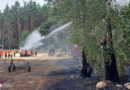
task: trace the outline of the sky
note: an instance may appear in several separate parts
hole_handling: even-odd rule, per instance
[[[23,5],[23,1],[29,2],[30,0],[0,0],[0,10],[3,11],[3,10],[6,6],[7,3],[9,6],[10,8],[12,4],[13,6],[15,2],[15,1],[19,1],[22,7]],[[130,0],[115,0],[119,3],[117,4],[121,4],[119,5],[122,6],[127,5],[130,1]],[[34,1],[40,4],[41,5],[42,5],[46,2],[43,0],[31,0],[33,1]]]
[[[120,4],[120,6],[128,5],[130,1],[130,0],[115,0],[119,3],[117,4]]]
[[[30,0],[0,0],[0,9],[2,12],[8,3],[9,8],[10,7],[15,4],[15,1],[19,1],[21,6],[23,6],[23,1],[29,2]],[[34,1],[40,4],[41,5],[42,5],[46,2],[43,0],[31,0],[33,1]]]

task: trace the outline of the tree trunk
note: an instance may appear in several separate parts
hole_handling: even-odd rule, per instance
[[[27,21],[28,22],[29,21],[25,20],[24,21],[24,30],[29,30],[28,25]]]
[[[4,20],[1,20],[0,25],[0,40],[1,40],[0,44],[4,45],[3,44],[3,26]]]
[[[1,27],[2,27],[0,22],[0,44],[2,43],[2,28]]]
[[[81,4],[83,8],[81,8],[81,11],[79,12],[82,12],[82,15],[80,15],[82,26],[83,30],[84,34],[83,32],[84,37],[83,44],[82,59],[82,67],[81,74],[86,77],[91,77],[92,68],[91,67],[89,63],[87,63],[87,59],[86,54],[84,50],[86,48],[84,44],[86,43],[84,42],[88,42],[86,40],[87,36],[86,38],[86,32],[85,34],[86,30],[86,24],[85,23],[87,22],[86,19],[87,21],[86,16],[85,9],[84,8],[86,8],[85,4],[85,0],[81,0],[80,2],[80,0],[76,0],[75,4],[79,3],[77,2],[81,3]],[[76,6],[79,7],[79,5]]]
[[[10,20],[9,18],[8,25],[8,49],[11,49],[11,37],[12,39],[11,34],[11,27]]]
[[[112,0],[106,0],[106,20],[105,18],[106,26],[106,45],[104,47],[104,54],[103,52],[104,56],[103,54],[104,58],[105,62],[104,60],[105,64],[105,78],[106,80],[110,80],[114,82],[119,82],[119,77],[117,69],[116,60],[114,53],[113,43],[112,38],[112,33],[110,21],[109,14],[110,1]]]
[[[87,60],[86,55],[84,49],[82,52],[82,67],[81,72],[82,76],[89,77],[91,77],[92,70],[91,66],[87,63]]]
[[[31,18],[31,33],[34,29],[34,15],[32,13]]]
[[[84,50],[82,52],[82,67],[81,74],[84,76],[86,76],[87,72],[87,61],[86,56]]]
[[[17,23],[18,27],[17,25],[18,29],[18,40],[20,40],[21,36],[21,28],[20,19],[18,15],[17,18]]]
[[[106,80],[110,80],[114,82],[119,82],[119,78],[116,65],[116,60],[114,54],[110,55],[110,61],[106,61],[105,64],[105,78]]]

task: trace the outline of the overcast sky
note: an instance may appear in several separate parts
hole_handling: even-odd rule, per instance
[[[119,4],[122,6],[127,5],[129,4],[130,0],[116,0],[118,3]]]
[[[23,1],[29,2],[30,0],[0,0],[0,10],[3,11],[3,10],[6,6],[7,3],[9,6],[10,8],[12,4],[13,6],[15,2],[15,1],[19,1],[21,6],[23,6]],[[31,0],[33,1],[34,1],[40,4],[41,5],[42,5],[46,2],[43,0]]]
[[[3,10],[6,6],[7,3],[9,6],[10,8],[12,4],[13,6],[15,2],[15,1],[19,1],[22,7],[23,5],[23,1],[29,2],[30,0],[0,0],[0,10],[3,11]],[[118,3],[122,6],[127,5],[130,1],[130,0],[117,0]],[[41,5],[43,5],[45,3],[44,0],[31,0],[33,1],[34,1],[40,4]]]

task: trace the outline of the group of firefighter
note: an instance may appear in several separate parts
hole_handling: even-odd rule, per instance
[[[20,56],[37,56],[37,51],[33,50],[21,50],[20,52]]]
[[[0,59],[4,57],[6,58],[10,58],[15,57],[16,51],[17,50],[0,50]]]

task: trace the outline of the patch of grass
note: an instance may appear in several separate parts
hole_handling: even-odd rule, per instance
[[[78,87],[89,86],[97,83],[99,81],[97,80],[93,80],[89,78],[86,79],[82,81],[82,82],[78,84]]]

